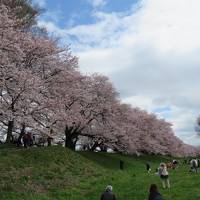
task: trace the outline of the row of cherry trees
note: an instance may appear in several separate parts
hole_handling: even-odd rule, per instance
[[[158,119],[154,114],[150,114],[138,108],[134,108],[121,102],[115,89],[107,77],[96,74],[90,76],[82,75],[78,69],[78,58],[72,55],[68,47],[64,48],[59,47],[56,41],[43,34],[36,34],[33,30],[32,23],[28,23],[30,19],[25,15],[18,15],[24,9],[22,4],[13,6],[13,0],[1,1],[0,8],[0,98],[0,120],[1,132],[6,135],[6,142],[13,142],[15,135],[20,142],[27,129],[46,137],[50,135],[58,140],[65,140],[65,146],[75,150],[78,143],[83,149],[92,150],[98,148],[103,151],[109,148],[120,152],[133,154],[138,153],[166,154],[171,155],[196,155],[197,149],[185,144],[173,134],[170,124],[162,119]],[[30,22],[34,22],[33,17]],[[36,15],[36,12],[31,11]]]

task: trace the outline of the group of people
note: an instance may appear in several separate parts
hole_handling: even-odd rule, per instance
[[[158,169],[157,170],[156,174],[160,176],[162,184],[163,189],[168,188],[170,188],[169,175],[167,168],[167,165],[165,163],[161,163]],[[149,191],[149,195],[148,200],[163,200],[162,195],[159,193],[158,188],[156,184],[151,184]],[[108,185],[105,190],[102,194],[100,200],[117,200],[115,195],[112,190],[113,190],[113,187],[110,185]],[[151,168],[149,163],[146,163],[147,174],[151,172]],[[177,162],[176,163],[177,165]]]
[[[168,188],[170,188],[170,186],[168,168],[174,169],[178,167],[178,162],[177,160],[173,160],[171,163],[170,167],[166,164],[170,164],[169,163],[165,164],[166,163],[160,163],[160,165],[157,170],[156,174],[159,175],[161,180],[163,189]],[[158,192],[158,188],[156,184],[151,184],[149,191],[149,193],[148,200],[163,200],[163,198],[159,191]],[[115,195],[112,190],[113,190],[113,187],[110,185],[108,185],[105,190],[102,194],[101,196],[101,200],[117,200]],[[196,173],[199,166],[200,168],[200,160],[198,159],[192,159],[189,161],[190,167],[190,171]],[[151,172],[151,168],[149,163],[146,163],[146,167],[147,173],[149,173]]]
[[[36,146],[45,146],[46,143],[48,147],[49,146],[53,145],[52,144],[53,138],[51,135],[49,135],[53,133],[52,132],[51,130],[50,133],[47,137],[39,137],[32,133],[31,132],[27,132],[23,134],[23,136],[18,138],[16,142],[16,144],[18,147],[25,146],[23,147],[28,148],[35,145]]]
[[[148,200],[163,200],[163,199],[162,195],[159,192],[156,184],[152,184],[150,187],[149,191]],[[115,195],[112,190],[113,190],[113,187],[110,185],[108,185],[105,190],[102,194],[100,200],[117,200],[116,196]]]
[[[33,136],[31,132],[28,132],[24,134],[22,138],[23,142],[25,148],[27,148],[33,145],[33,143],[35,139],[34,134]]]

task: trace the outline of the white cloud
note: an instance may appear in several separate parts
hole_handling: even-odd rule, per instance
[[[200,144],[200,139],[197,138],[194,131],[194,124],[200,108],[200,97],[199,90],[200,80],[199,76],[200,72],[200,22],[199,24],[200,14],[199,10],[200,4],[200,0],[142,0],[138,10],[133,9],[125,13],[113,13],[93,12],[97,23],[86,25],[81,25],[68,29],[60,29],[52,24],[46,24],[50,30],[69,40],[70,36],[77,39],[71,41],[72,47],[80,58],[80,66],[82,71],[87,73],[96,72],[104,73],[110,77],[121,94],[121,98],[126,102],[130,103],[134,106],[140,106],[150,111],[160,107],[170,107],[170,114],[166,115],[165,111],[158,113],[174,124],[175,133],[186,142],[194,144]]]
[[[91,4],[94,8],[101,7],[105,5],[106,5],[107,1],[108,0],[87,0],[87,2]]]
[[[50,21],[45,21],[41,20],[38,22],[38,26],[43,27],[45,27],[49,33],[54,34],[56,35],[54,36],[64,37],[67,32],[66,31],[61,29],[54,23]]]
[[[46,5],[46,1],[48,0],[33,0],[33,3],[39,5],[40,7],[44,7]]]

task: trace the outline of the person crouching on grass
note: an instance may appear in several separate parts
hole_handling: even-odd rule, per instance
[[[170,188],[169,175],[168,171],[167,170],[166,164],[165,163],[161,163],[159,169],[158,168],[158,173],[161,179],[163,188],[165,189],[166,187],[169,188]]]

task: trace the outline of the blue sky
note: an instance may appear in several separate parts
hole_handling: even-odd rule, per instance
[[[47,1],[42,0],[34,0],[33,2],[42,6],[46,10],[46,14],[42,15],[41,17],[46,19],[47,20],[52,20],[56,22],[59,27],[74,26],[74,25],[87,24],[93,23],[96,21],[93,17],[93,11],[96,10],[109,13],[112,12],[126,12],[138,2],[138,0],[111,0],[105,1],[97,0],[95,1],[89,0],[45,0]],[[47,15],[47,13],[54,13],[51,15]],[[57,14],[56,18],[53,17]],[[73,22],[73,24],[69,24]]]
[[[129,15],[131,11],[138,9],[140,0],[83,0],[33,0],[33,3],[40,6],[42,8],[44,8],[44,13],[38,18],[44,23],[49,23],[49,28],[52,24],[61,30],[64,30],[83,25],[94,25],[102,20],[101,14],[108,13],[106,14],[112,13],[116,13],[124,15]],[[66,33],[58,34],[57,35],[56,31],[48,31],[54,36],[58,36],[61,40],[61,44],[79,42],[79,38],[74,34],[69,33],[64,37],[62,36]],[[89,44],[92,46],[96,45],[96,41],[94,41]],[[72,45],[72,49],[76,52],[76,45]]]
[[[108,76],[120,94],[122,101],[142,108],[154,113],[172,123],[175,134],[185,142],[191,144],[200,145],[200,139],[196,134],[194,130],[196,119],[200,112],[200,100],[199,89],[200,81],[199,77],[200,71],[200,23],[199,25],[200,14],[199,10],[200,4],[199,0],[184,1],[182,0],[33,0],[33,2],[41,5],[46,11],[39,17],[38,25],[44,27],[48,30],[49,34],[60,38],[60,45],[70,44],[73,53],[79,57],[79,65],[82,72],[87,74],[96,73],[100,73]]]

